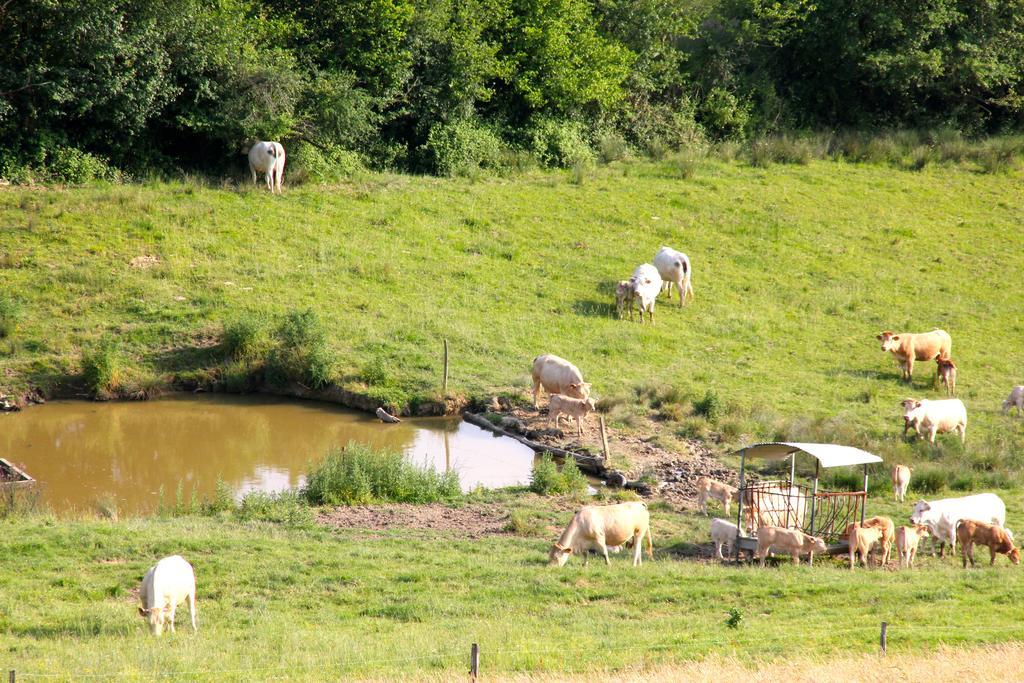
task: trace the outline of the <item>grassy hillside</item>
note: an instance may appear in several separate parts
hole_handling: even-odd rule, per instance
[[[360,676],[438,675],[451,678],[465,671],[470,642],[480,643],[485,672],[567,672],[666,664],[719,655],[747,662],[778,658],[791,660],[875,650],[881,620],[890,623],[890,649],[903,653],[941,644],[988,644],[1024,638],[1018,615],[1024,592],[1024,575],[1004,557],[990,570],[985,550],[978,553],[985,568],[963,571],[958,560],[923,558],[915,571],[856,570],[819,558],[814,566],[767,568],[724,566],[694,560],[692,543],[705,541],[707,518],[693,514],[677,515],[657,506],[652,514],[657,559],[634,571],[624,555],[613,556],[612,566],[574,561],[562,569],[545,567],[547,547],[571,513],[550,511],[549,502],[535,500],[523,510],[537,524],[535,535],[466,539],[445,532],[290,529],[199,517],[121,521],[68,521],[58,524],[41,517],[0,521],[0,553],[6,560],[0,579],[0,667],[72,680],[115,673],[147,679],[157,674],[205,681],[330,680]],[[182,552],[197,568],[199,632],[194,638],[187,627],[160,640],[150,638],[135,611],[134,589],[154,557]],[[1018,527],[1024,512],[1012,501],[1008,524]],[[885,500],[872,500],[872,512],[895,512]],[[740,614],[738,629],[725,624],[732,608]]]
[[[674,163],[629,163],[602,168],[580,178],[558,173],[476,180],[373,175],[338,187],[295,187],[279,198],[244,187],[210,188],[193,182],[0,192],[0,281],[19,303],[19,326],[10,344],[0,340],[0,380],[9,390],[78,372],[81,350],[108,335],[118,338],[142,376],[158,377],[223,361],[215,345],[223,322],[254,312],[271,322],[286,311],[313,308],[325,322],[339,362],[337,382],[401,399],[439,390],[442,338],[452,343],[451,390],[473,396],[527,387],[530,360],[547,351],[570,358],[584,370],[599,396],[630,409],[635,386],[667,384],[698,397],[713,388],[726,408],[713,426],[735,442],[747,437],[816,436],[869,445],[891,457],[968,461],[981,476],[999,480],[1020,469],[1024,427],[998,411],[1011,386],[1024,381],[1020,273],[1024,271],[1024,202],[1020,172],[985,176],[965,167],[929,167],[919,173],[882,166],[823,162],[763,169],[709,161],[687,180]],[[901,383],[896,365],[873,338],[882,329],[920,331],[938,326],[950,331],[970,420],[966,455],[950,436],[939,450],[899,443],[899,400],[906,396],[939,397],[932,385],[934,363],[920,363],[912,389]],[[654,327],[614,320],[612,287],[665,243],[687,252],[694,263],[696,301],[682,310],[660,302]],[[685,436],[689,405],[668,413]],[[133,257],[158,256],[152,268],[131,267]]]

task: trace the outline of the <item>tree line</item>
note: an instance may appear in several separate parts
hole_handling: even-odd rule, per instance
[[[43,167],[60,176],[174,170],[216,170],[239,165],[238,148],[255,139],[278,139],[312,175],[355,165],[449,174],[464,167],[530,164],[569,165],[590,156],[599,140],[644,150],[677,148],[698,139],[744,139],[782,131],[852,129],[949,128],[971,136],[1024,130],[1024,1],[1015,0],[298,0],[288,3],[247,0],[10,0],[0,3],[0,178]]]

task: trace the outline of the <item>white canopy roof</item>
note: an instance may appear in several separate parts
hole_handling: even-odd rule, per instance
[[[794,453],[803,452],[817,459],[821,466],[825,468],[882,462],[881,458],[865,451],[854,447],[830,444],[803,443],[793,442],[769,442],[750,445],[741,449],[737,453],[745,452],[745,457],[771,459],[783,459]]]

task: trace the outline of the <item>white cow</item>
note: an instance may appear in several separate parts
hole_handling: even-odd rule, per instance
[[[286,157],[284,147],[278,142],[259,141],[247,150],[249,165],[254,184],[257,183],[257,173],[265,174],[267,189],[280,194]]]
[[[727,559],[723,556],[722,549],[724,545],[727,549],[727,551],[731,556],[734,543],[738,535],[738,529],[736,524],[720,518],[715,518],[711,520],[710,531],[710,535],[715,547],[715,554],[716,558],[722,560]]]
[[[657,269],[652,264],[642,264],[636,268],[630,280],[634,290],[634,296],[640,316],[640,322],[643,322],[644,312],[648,313],[649,321],[654,324],[653,317],[655,302],[662,287],[662,279]]]
[[[692,284],[692,271],[690,261],[687,255],[663,245],[652,260],[664,282],[663,287],[669,297],[671,297],[673,285],[678,288],[680,306],[684,305],[684,300],[687,295],[694,299]]]
[[[623,545],[628,539],[633,541],[633,566],[641,566],[642,542],[646,536],[648,557],[653,560],[653,550],[649,515],[646,505],[641,502],[628,502],[613,505],[601,506],[586,505],[577,512],[549,553],[549,565],[564,566],[572,554],[583,554],[585,565],[588,561],[588,551],[593,548],[603,553],[606,563],[610,564],[608,553],[609,548]]]
[[[950,543],[953,552],[955,549],[957,524],[963,519],[968,519],[1005,526],[1006,506],[997,494],[984,493],[969,496],[931,501],[920,500],[915,505],[910,519],[911,525],[926,524],[931,532],[933,548],[936,541],[940,542],[940,554],[944,557],[945,543]]]
[[[1015,386],[1006,400],[1002,403],[1002,409],[1004,413],[1008,412],[1011,407],[1016,407],[1016,415],[1019,417],[1024,409],[1024,386]]]
[[[964,443],[967,420],[967,413],[963,402],[959,399],[930,400],[926,399],[905,399],[901,404],[904,409],[904,430],[908,425],[913,426],[919,437],[924,429],[929,432],[929,442],[934,444],[936,433],[957,432]]]
[[[571,418],[575,418],[578,430],[578,435],[582,437],[582,420],[590,413],[596,411],[596,405],[594,399],[579,399],[557,394],[551,394],[549,404],[548,425],[549,429],[553,420],[557,429],[562,414]]]
[[[538,408],[538,399],[541,387],[550,394],[560,394],[574,398],[585,399],[589,398],[591,388],[591,384],[584,382],[581,371],[574,365],[568,361],[552,354],[546,354],[536,357],[533,361],[532,368],[533,394],[534,398],[533,403],[534,408]]]
[[[187,600],[189,608],[193,632],[197,631],[195,598],[196,584],[193,567],[180,556],[176,555],[162,559],[146,573],[141,583],[139,615],[147,619],[152,633],[157,636],[162,635],[165,625],[169,625],[170,631],[175,632],[175,615],[177,606]]]

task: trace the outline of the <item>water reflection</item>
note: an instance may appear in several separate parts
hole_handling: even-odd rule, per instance
[[[0,416],[0,456],[19,464],[44,485],[43,497],[55,510],[85,509],[101,498],[112,498],[122,512],[146,512],[156,507],[161,486],[168,504],[180,480],[188,497],[194,488],[200,498],[211,495],[219,477],[238,494],[253,490],[276,491],[301,485],[309,462],[317,460],[330,449],[354,441],[405,452],[409,458],[441,470],[456,469],[464,489],[513,485],[528,481],[534,453],[511,439],[499,439],[456,418],[411,420],[387,427],[372,417],[326,404],[286,401],[262,396],[190,395],[145,402],[103,404],[77,401],[56,401],[18,413]]]

